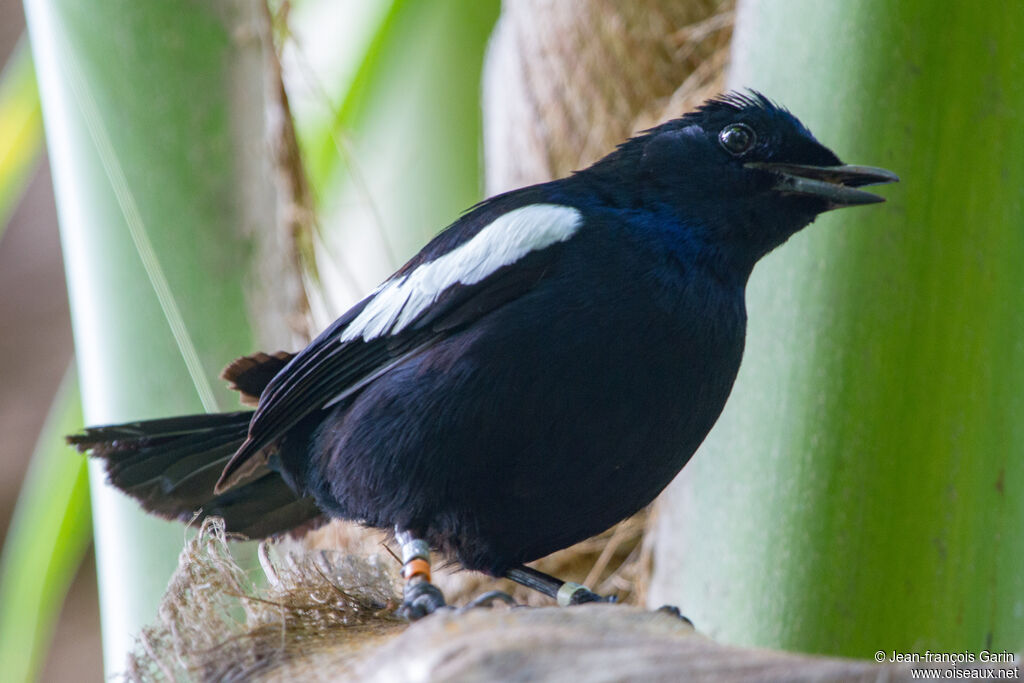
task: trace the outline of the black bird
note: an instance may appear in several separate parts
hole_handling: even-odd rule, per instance
[[[68,440],[106,461],[110,481],[158,515],[189,521],[195,512],[223,517],[229,530],[258,538],[313,524],[325,515],[395,530],[402,545],[407,586],[402,612],[414,618],[445,604],[429,580],[429,547],[440,551],[466,568],[509,578],[556,596],[564,604],[600,599],[588,590],[526,568],[524,564],[598,533],[647,505],[686,464],[722,411],[740,365],[746,328],[745,286],[756,261],[829,209],[884,201],[857,187],[899,180],[887,170],[841,164],[793,115],[756,92],[724,95],[624,143],[608,156],[571,176],[492,197],[469,211],[299,353],[244,357],[228,367],[223,376],[258,405],[255,411],[201,415],[91,428]]]

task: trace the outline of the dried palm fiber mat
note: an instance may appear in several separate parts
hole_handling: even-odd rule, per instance
[[[566,175],[599,159],[630,135],[669,118],[675,118],[722,88],[732,26],[732,2],[719,0],[654,0],[561,2],[557,0],[506,0],[489,48],[484,77],[484,118],[487,186],[489,194]]]
[[[266,543],[260,547],[260,562],[269,585],[261,588],[239,567],[229,550],[222,520],[208,517],[196,538],[187,543],[159,609],[156,622],[144,630],[126,665],[126,678],[131,681],[186,680],[215,681],[248,680],[299,655],[309,656],[321,649],[331,649],[338,665],[406,625],[391,614],[400,601],[396,592],[398,575],[391,563],[380,562],[380,556],[364,557],[325,551],[306,553],[300,557],[275,553]],[[344,667],[333,672],[342,675]]]
[[[668,118],[676,117],[722,90],[732,27],[732,0],[573,0],[505,0],[488,52],[484,76],[484,123],[488,194],[559,177],[590,164],[632,134]],[[550,556],[535,564],[541,571],[585,584],[601,594],[613,594],[627,604],[644,605],[650,572],[651,544],[643,542],[649,518],[645,511],[601,535]],[[551,603],[546,598],[508,581],[497,582],[480,574],[442,570],[434,576],[451,603],[459,604],[494,586],[509,592],[521,602],[538,605]],[[385,535],[344,522],[335,522],[309,536],[310,547],[343,549],[355,553],[378,552]]]

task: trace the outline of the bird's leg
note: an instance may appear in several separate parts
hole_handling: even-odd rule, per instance
[[[401,545],[403,568],[403,576],[405,580],[403,602],[396,614],[411,620],[416,620],[446,606],[443,594],[431,581],[430,553],[428,543],[412,532],[396,529],[396,538]]]
[[[524,565],[507,569],[505,576],[510,580],[554,598],[560,606],[566,606],[591,602],[616,602],[614,597],[603,597],[591,591],[583,585],[577,583],[564,581],[557,578]]]

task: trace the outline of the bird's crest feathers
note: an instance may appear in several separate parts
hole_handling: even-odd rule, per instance
[[[730,122],[751,117],[789,123],[801,134],[813,139],[813,136],[806,126],[786,108],[776,103],[756,90],[749,89],[745,92],[733,91],[723,93],[707,100],[693,111],[686,113],[678,118],[644,132],[651,133],[661,130],[696,124],[706,128],[715,128]]]

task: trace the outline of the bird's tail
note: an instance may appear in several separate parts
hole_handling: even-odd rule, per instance
[[[224,518],[227,530],[253,538],[261,538],[307,527],[317,522],[321,514],[311,499],[298,496],[275,471],[265,467],[246,482],[219,495],[214,495],[214,487],[226,463],[246,438],[251,411],[195,415],[88,428],[81,433],[68,437],[68,443],[103,460],[111,483],[140,502],[147,511],[167,518],[188,521],[196,517],[218,516]]]

